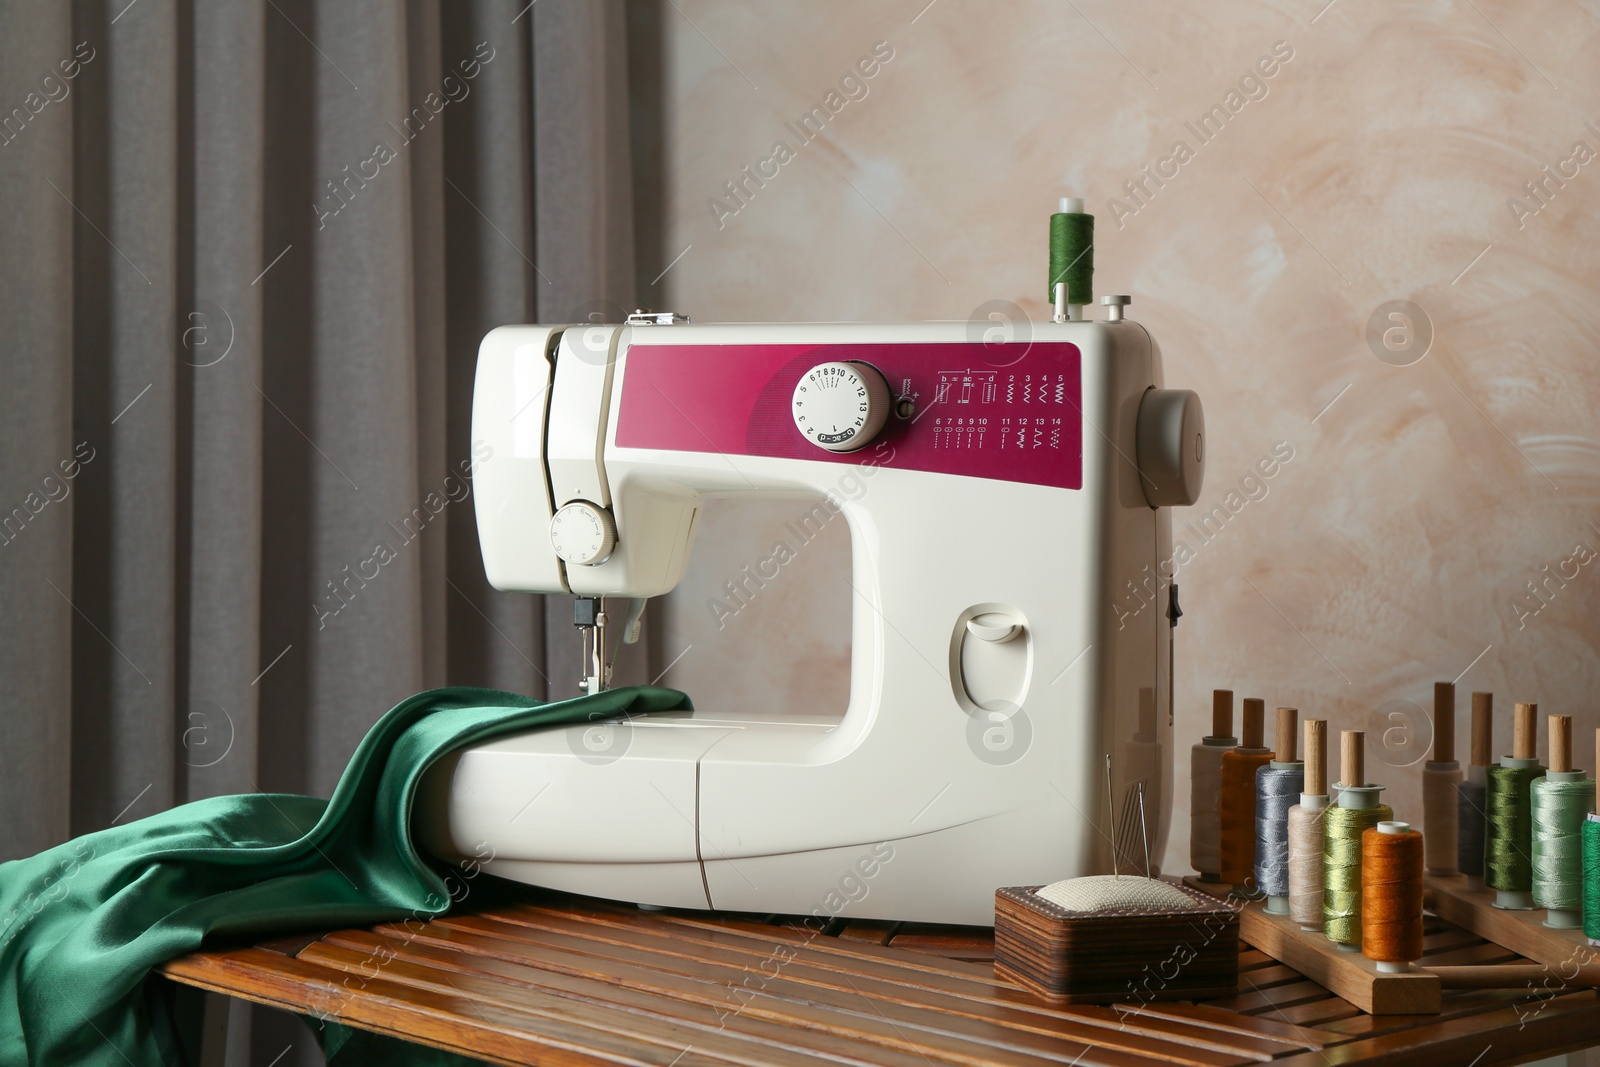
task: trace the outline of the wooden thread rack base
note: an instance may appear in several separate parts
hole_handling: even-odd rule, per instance
[[[1485,886],[1479,878],[1457,875],[1444,876],[1428,874],[1424,876],[1426,906],[1442,919],[1472,932],[1526,958],[1550,967],[1580,966],[1600,963],[1600,949],[1592,948],[1581,929],[1561,929],[1544,926],[1545,910],[1518,911],[1495,908],[1496,891]]]
[[[1441,982],[1438,976],[1420,969],[1397,974],[1380,973],[1376,963],[1355,951],[1342,950],[1319,931],[1306,931],[1288,915],[1269,914],[1261,901],[1247,902],[1240,914],[1240,939],[1372,1015],[1436,1014],[1441,1011]],[[1183,879],[1187,886],[1225,898],[1232,890],[1232,886],[1191,877]]]

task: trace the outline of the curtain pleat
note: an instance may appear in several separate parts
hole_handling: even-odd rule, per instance
[[[511,322],[615,321],[634,306],[624,18],[622,0],[495,0],[445,5],[436,0],[75,0],[0,6],[0,546],[0,804],[0,860],[200,797],[255,790],[329,793],[361,736],[390,705],[427,686],[476,683],[552,698],[576,693],[579,661],[569,599],[497,593],[484,580],[470,491],[471,403],[477,345],[488,329]],[[229,1062],[311,1060],[304,1032],[274,1016],[237,1029]],[[644,680],[643,646],[624,654],[618,680]]]
[[[0,808],[9,814],[0,824],[0,858],[30,854],[65,839],[71,829],[71,723],[73,607],[72,525],[83,470],[74,450],[85,438],[73,424],[73,236],[77,216],[68,200],[73,194],[73,112],[78,105],[77,80],[66,80],[57,63],[75,63],[71,9],[61,4],[0,5],[0,180],[5,241],[0,254],[0,469],[0,673],[8,703],[0,717]],[[39,111],[30,112],[27,94],[35,92]],[[20,106],[27,119],[19,124],[12,110]]]
[[[448,420],[446,332],[445,249],[444,181],[444,136],[418,137],[409,142],[412,191],[413,323],[416,358],[416,449],[419,493],[442,486],[454,452],[460,453],[464,437],[450,435]],[[421,558],[422,684],[427,689],[445,684],[448,675],[448,537],[421,538],[417,546]],[[407,5],[408,65],[408,95],[414,95],[415,87],[439,85],[442,62],[439,0],[411,0]]]
[[[173,0],[151,0],[145,10],[112,26],[108,9],[85,4],[75,9],[75,31],[100,53],[80,74],[80,108],[76,120],[73,196],[81,214],[76,234],[74,409],[78,424],[91,442],[104,442],[104,461],[85,466],[74,528],[74,657],[73,830],[81,833],[162,810],[178,800],[174,737],[177,723],[177,370],[168,341],[177,310],[178,252],[178,16]]]
[[[261,668],[262,528],[261,465],[262,431],[262,290],[255,277],[267,262],[262,240],[265,89],[264,4],[257,0],[239,0],[225,4],[201,4],[194,10],[194,70],[192,280],[177,327],[178,370],[190,383],[187,696],[179,737],[185,800],[248,791],[257,788],[260,687],[253,683]]]
[[[311,393],[304,433],[313,450],[303,486],[315,513],[308,552],[313,594],[339,614],[305,638],[307,700],[314,713],[306,721],[302,753],[312,791],[328,792],[360,738],[387,707],[421,688],[420,560],[405,521],[423,506],[418,496],[410,159],[385,123],[408,109],[405,21],[390,0],[346,0],[317,6],[305,32],[339,52],[309,69],[316,88],[311,118],[315,201],[327,212],[309,235],[305,263],[312,276],[310,307]]]

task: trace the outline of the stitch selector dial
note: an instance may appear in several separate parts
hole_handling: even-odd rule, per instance
[[[550,534],[552,546],[559,557],[569,565],[596,566],[606,561],[614,550],[617,538],[614,520],[607,509],[586,501],[575,501],[562,506],[551,519]]]
[[[822,363],[808,370],[796,385],[792,399],[792,414],[797,427],[812,444],[833,452],[847,452],[861,448],[875,437],[884,425],[891,403],[888,385],[881,373],[868,364],[851,361]]]

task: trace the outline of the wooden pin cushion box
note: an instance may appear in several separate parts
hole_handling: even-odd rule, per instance
[[[1016,983],[1051,1003],[1125,1003],[1224,996],[1236,993],[1239,969],[1239,911],[1234,905],[1181,885],[1163,882],[1192,900],[1192,907],[1134,903],[1074,911],[1037,895],[1040,886],[1002,888],[996,891],[995,968],[997,976]]]

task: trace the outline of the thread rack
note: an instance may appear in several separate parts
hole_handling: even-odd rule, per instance
[[[1419,968],[1400,974],[1379,973],[1376,963],[1355,952],[1340,950],[1319,931],[1305,931],[1287,915],[1269,914],[1261,902],[1247,901],[1240,912],[1239,939],[1372,1015],[1436,1014],[1442,1010],[1442,985],[1439,976]],[[1186,876],[1184,885],[1225,899],[1231,891],[1231,886]]]
[[[1590,946],[1582,929],[1558,929],[1543,925],[1544,912],[1503,910],[1494,906],[1496,892],[1475,879],[1462,875],[1445,876],[1424,874],[1425,906],[1440,918],[1538,963],[1551,967],[1600,963],[1600,950]]]
[[[1333,941],[1321,928],[1306,929],[1310,915],[1295,919],[1264,902],[1252,883],[1237,887],[1209,878],[1185,877],[1185,886],[1229,901],[1239,908],[1239,939],[1372,1015],[1440,1014],[1446,990],[1518,988],[1557,974],[1563,986],[1600,988],[1600,943],[1592,945],[1581,926],[1572,926],[1576,912],[1568,905],[1571,876],[1541,883],[1536,869],[1531,893],[1504,873],[1492,888],[1480,877],[1456,871],[1457,843],[1446,835],[1449,848],[1435,847],[1430,871],[1421,871],[1426,842],[1408,860],[1421,876],[1422,906],[1443,921],[1492,942],[1531,963],[1401,968],[1421,948],[1366,948],[1374,953],[1395,952],[1395,964],[1382,965]],[[1443,725],[1434,747],[1432,769],[1460,790],[1462,822],[1473,798],[1454,758],[1454,686],[1441,684],[1435,688],[1436,719]],[[1536,759],[1535,704],[1517,704],[1512,754],[1499,765],[1547,771]],[[1582,772],[1572,769],[1570,716],[1550,716],[1550,773],[1563,782],[1581,781]],[[1319,797],[1325,786],[1325,743],[1322,729],[1313,731],[1308,721],[1303,802]],[[1473,693],[1472,766],[1489,766],[1491,697],[1484,693]],[[1362,735],[1357,731],[1343,733],[1343,782],[1363,782]],[[1428,806],[1437,822],[1448,820],[1454,830],[1456,807],[1437,795]],[[1405,823],[1379,822],[1376,834],[1404,831]],[[1600,820],[1592,790],[1587,799],[1591,820]],[[1596,734],[1596,767],[1600,767],[1600,731]],[[1339,915],[1326,904],[1324,915]],[[1482,814],[1482,801],[1472,804]]]

